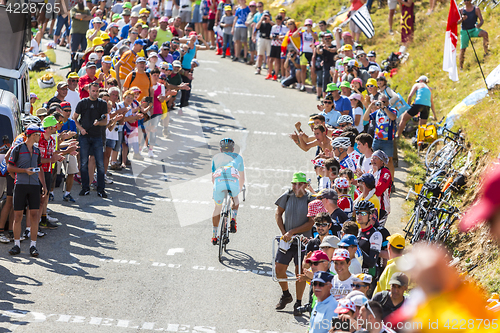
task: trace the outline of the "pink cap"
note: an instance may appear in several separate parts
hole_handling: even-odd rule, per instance
[[[312,253],[312,254],[307,260],[306,258],[306,263],[316,262],[324,260],[325,261],[329,261],[328,255],[322,251],[321,250],[317,250]]]
[[[356,99],[360,101],[362,101],[362,97],[361,95],[357,93],[354,93],[350,95],[349,98],[351,100]]]
[[[497,166],[492,169],[488,168],[483,176],[485,179],[479,194],[482,195],[470,208],[466,213],[460,222],[459,228],[462,232],[466,232],[492,217],[500,207],[500,191],[497,190],[500,188],[500,166]]]
[[[313,23],[312,19],[306,19],[305,21],[305,25],[313,25]]]
[[[256,6],[256,2],[255,1],[251,1],[249,4],[249,6]]]
[[[164,16],[160,18],[159,23],[163,23],[164,22],[168,23],[168,18],[165,16]]]
[[[344,249],[336,249],[334,252],[332,259],[332,261],[343,261],[347,259],[350,259],[350,256],[348,250]]]
[[[311,201],[308,205],[308,212],[307,216],[310,217],[314,217],[319,213],[323,212],[327,212],[326,208],[324,206],[322,201],[318,199]]]
[[[342,37],[348,36],[352,37],[351,33],[347,31],[345,31],[344,33],[343,31]]]

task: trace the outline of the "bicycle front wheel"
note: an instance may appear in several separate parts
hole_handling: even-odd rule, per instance
[[[444,146],[444,140],[445,139],[441,138],[436,140],[427,148],[425,159],[425,165],[428,171],[429,170],[432,174],[432,171],[436,168],[435,164],[440,155],[440,152]]]

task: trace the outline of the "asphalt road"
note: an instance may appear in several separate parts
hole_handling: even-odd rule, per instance
[[[273,309],[281,294],[279,286],[271,278],[272,238],[280,232],[274,220],[275,200],[289,184],[294,171],[305,171],[313,179],[312,154],[300,151],[286,134],[291,132],[295,121],[307,122],[307,116],[316,110],[315,95],[282,88],[279,83],[264,80],[264,75],[256,76],[249,66],[222,59],[210,52],[199,52],[201,66],[196,70],[191,103],[182,116],[173,111],[170,136],[161,140],[154,159],[147,158],[142,162],[134,162],[131,169],[113,173],[114,184],[107,186],[108,199],[100,199],[93,190],[88,197],[78,197],[79,185],[72,191],[78,202],[73,204],[63,203],[61,187],[56,189],[54,202],[49,205],[62,225],[37,242],[40,258],[29,258],[28,241],[22,242],[22,255],[11,257],[7,252],[13,243],[0,246],[0,332],[130,332],[155,331],[180,332],[306,332],[308,317],[293,317],[291,303],[280,313]],[[238,213],[238,233],[232,235],[223,264],[218,263],[217,248],[210,243],[212,202],[211,198],[210,159],[217,151],[219,139],[229,136],[235,140],[245,161],[248,194]],[[404,174],[399,169],[396,198],[388,225],[392,231],[400,229],[400,195]],[[67,53],[58,51],[58,59],[67,58]],[[290,291],[295,295],[295,287],[291,285]]]

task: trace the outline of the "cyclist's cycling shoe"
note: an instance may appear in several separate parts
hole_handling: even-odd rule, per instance
[[[292,302],[293,301],[293,297],[290,295],[288,296],[282,295],[277,305],[276,306],[276,310],[280,310],[284,309],[287,304]]]
[[[214,245],[218,245],[218,238],[217,237],[213,237],[212,240],[212,244]]]
[[[230,225],[230,232],[232,233],[236,233],[237,231],[237,224],[234,218],[232,220],[231,218]]]

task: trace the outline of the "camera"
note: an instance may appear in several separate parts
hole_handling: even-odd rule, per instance
[[[311,304],[309,303],[307,304],[306,304],[302,306],[297,307],[297,309],[296,310],[301,313],[311,312],[312,310]]]
[[[379,101],[378,101],[374,104],[378,107],[382,107],[383,106],[381,102]]]
[[[342,331],[349,332],[350,330],[350,320],[342,321],[338,318],[332,318],[332,328],[336,331]]]
[[[145,102],[149,103],[153,103],[153,98],[151,97],[145,97]]]
[[[354,66],[348,66],[347,69],[348,74],[349,73],[353,73],[354,69]]]

